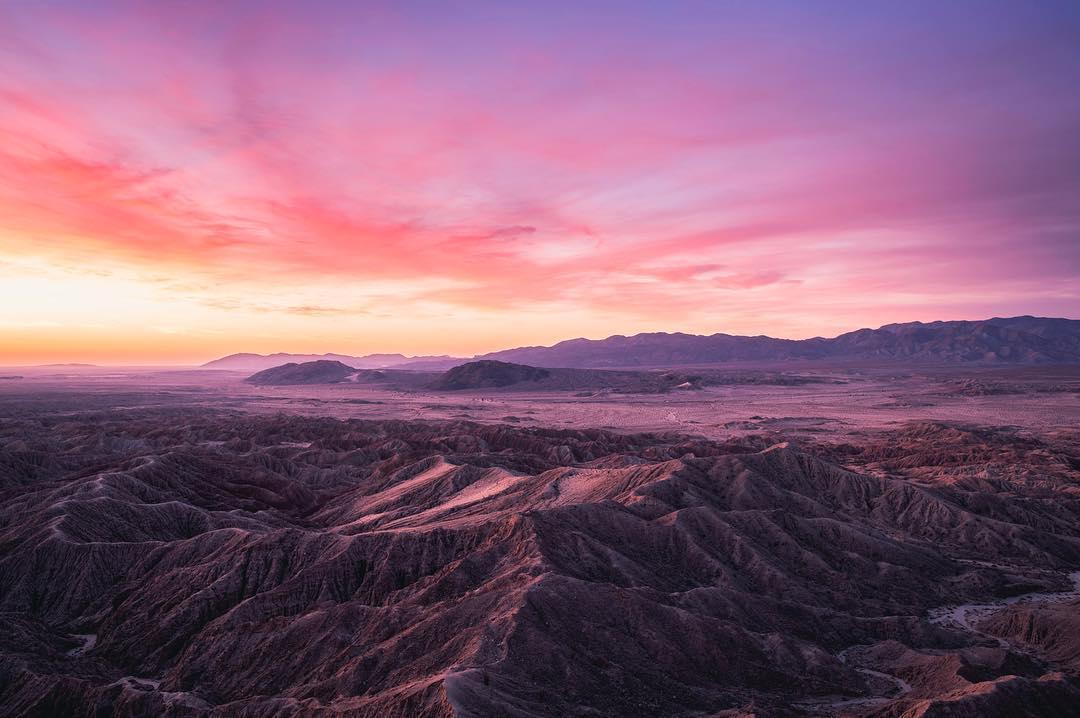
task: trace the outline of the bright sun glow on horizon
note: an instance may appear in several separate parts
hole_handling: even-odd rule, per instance
[[[650,3],[584,2],[557,8],[542,3],[87,3],[51,1],[0,5],[0,363],[192,364],[235,352],[474,354],[510,347],[648,331],[720,332],[806,338],[894,322],[1018,315],[1080,316],[1080,59],[1080,7],[1074,3],[846,3],[842,15],[823,2],[687,3],[658,14]]]

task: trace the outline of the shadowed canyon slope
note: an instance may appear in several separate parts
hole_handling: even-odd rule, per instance
[[[1080,443],[1075,432],[1047,434],[925,422],[865,435],[863,440],[794,445],[760,434],[718,442],[673,435],[520,428],[459,422],[352,421],[175,408],[75,413],[16,408],[0,424],[0,701],[6,715],[339,716],[699,716],[703,715],[1066,716],[1080,713],[1076,625],[1080,599],[1043,602],[1047,596],[1068,597],[1069,573],[1080,568]],[[933,619],[933,611],[957,604],[985,605],[1028,593],[1031,599],[982,612],[968,625]]]

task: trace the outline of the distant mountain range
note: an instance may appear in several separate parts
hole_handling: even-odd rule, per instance
[[[716,334],[708,336],[684,334],[653,333],[612,337],[602,340],[573,339],[548,347],[531,347],[507,350],[485,355],[481,358],[550,367],[666,366],[728,362],[843,359],[884,360],[900,359],[925,361],[1019,363],[1052,362],[1080,362],[1080,320],[1016,317],[981,321],[942,321],[930,323],[917,322],[887,325],[877,329],[862,329],[829,339],[819,338],[796,340]]]
[[[467,360],[446,356],[426,356],[410,357],[400,354],[373,354],[357,356],[330,353],[326,354],[303,354],[277,353],[265,355],[251,353],[236,353],[203,364],[200,368],[252,372],[257,372],[290,363],[297,364],[318,361],[340,362],[356,369],[374,369],[391,367],[409,363],[424,362],[441,362],[453,366]]]
[[[469,358],[435,357],[405,357],[396,353],[351,357],[342,355],[238,354],[205,364],[209,368],[257,371],[289,362],[324,360],[338,361],[355,368],[391,368],[439,371],[473,360],[493,360],[550,368],[656,367],[737,362],[764,362],[810,360],[895,360],[940,362],[1027,363],[1080,363],[1080,320],[1023,316],[972,321],[916,322],[886,325],[876,329],[862,329],[830,338],[796,340],[722,334],[645,333],[627,337],[619,335],[600,340],[574,339],[548,346],[514,348]]]

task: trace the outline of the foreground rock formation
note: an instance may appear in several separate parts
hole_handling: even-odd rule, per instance
[[[1009,430],[918,423],[853,442],[798,447],[763,435],[722,443],[669,435],[636,435],[454,423],[369,422],[187,410],[132,410],[74,414],[27,410],[0,425],[0,713],[16,716],[557,716],[1067,716],[1080,714],[1080,599],[1062,600],[1080,563],[1080,447],[1077,435],[1032,436]],[[966,623],[943,619],[945,606],[992,605]]]

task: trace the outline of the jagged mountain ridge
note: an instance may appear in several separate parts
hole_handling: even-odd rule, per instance
[[[995,479],[1014,501],[987,500],[984,487],[866,474],[762,435],[723,443],[682,437],[448,423],[241,416],[222,412],[137,410],[54,421],[27,417],[0,422],[0,703],[13,715],[346,716],[689,716],[744,709],[759,716],[810,715],[792,708],[802,700],[870,696],[892,715],[937,715],[894,693],[896,688],[836,656],[853,645],[901,645],[956,659],[919,685],[917,699],[943,711],[958,686],[978,697],[980,715],[1006,675],[1009,700],[1067,706],[1080,695],[1073,684],[1036,665],[1021,668],[1002,651],[968,648],[973,639],[920,618],[933,606],[1060,585],[1054,573],[1080,566],[1080,507],[1071,455],[1057,445],[1026,439],[1001,460],[1015,472]],[[835,448],[854,467],[896,464],[902,471],[933,470],[950,447],[983,462],[974,446],[1013,439],[924,423],[863,449]],[[986,561],[1044,567],[1036,573],[981,564]]]
[[[1015,317],[980,321],[946,321],[927,323],[918,322],[887,325],[877,329],[862,329],[835,337],[800,340],[777,339],[765,336],[703,335],[655,333],[611,337],[601,340],[573,339],[548,347],[528,347],[491,353],[480,358],[550,367],[665,366],[727,362],[809,360],[879,360],[983,362],[1051,362],[1080,363],[1080,320]]]

